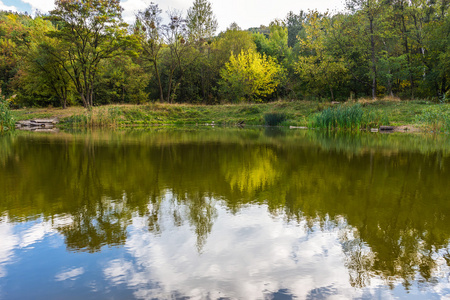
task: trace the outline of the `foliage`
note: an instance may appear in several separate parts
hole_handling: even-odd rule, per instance
[[[288,118],[287,117],[285,113],[280,113],[274,112],[276,113],[268,113],[264,114],[264,117],[265,125],[271,126],[275,126],[279,125],[284,121]]]
[[[12,85],[17,96],[14,100],[14,104],[20,106],[42,106],[47,105],[60,106],[65,109],[69,102],[73,97],[74,88],[69,76],[58,59],[48,49],[57,49],[61,50],[61,46],[58,40],[48,37],[47,33],[56,29],[48,20],[45,20],[41,17],[36,17],[31,24],[29,34],[29,45],[23,53],[23,60],[19,63],[20,69],[12,81]]]
[[[218,26],[218,23],[212,11],[211,3],[207,0],[194,0],[193,6],[188,10],[187,15],[187,26],[189,33],[189,37],[192,42],[204,42],[211,39],[213,37]]]
[[[151,3],[137,12],[135,22],[130,26],[122,21],[122,9],[118,0],[57,0],[55,9],[46,17],[0,11],[0,84],[4,95],[13,100],[12,107],[35,106],[72,106],[80,103],[89,108],[95,105],[114,103],[144,103],[157,100],[168,103],[193,103],[214,104],[223,102],[264,101],[280,98],[295,100],[343,100],[366,97],[379,98],[386,96],[408,99],[440,100],[450,96],[450,6],[448,1],[417,1],[346,0],[347,11],[331,14],[314,11],[297,13],[289,12],[284,20],[275,19],[270,24],[244,30],[234,23],[226,30],[216,35],[217,23],[209,0],[194,0],[187,14],[175,9],[168,11],[166,18],[157,4]]]
[[[18,66],[24,51],[27,47],[29,43],[30,24],[32,21],[31,17],[21,14],[9,13],[0,11],[0,84],[1,84],[0,88],[5,96],[11,96],[13,93],[11,85],[11,81],[19,70]]]
[[[325,91],[329,89],[331,98],[334,101],[334,94],[333,90],[345,82],[348,77],[348,73],[343,60],[338,58],[328,51],[326,43],[328,34],[325,30],[329,27],[327,15],[320,15],[316,10],[308,15],[308,22],[305,28],[306,38],[300,41],[300,45],[307,54],[300,57],[296,65],[296,71],[307,86],[309,92],[318,95],[320,98]]]
[[[142,48],[141,56],[144,60],[148,60],[152,65],[155,77],[157,81],[160,102],[164,102],[163,86],[161,80],[161,76],[159,67],[160,61],[160,54],[163,47],[163,40],[161,23],[162,21],[161,13],[162,11],[157,4],[151,3],[145,10],[139,11],[136,15],[135,32]]]
[[[123,23],[121,15],[122,10],[118,0],[83,0],[79,1],[69,0],[57,0],[55,3],[56,8],[50,12],[51,19],[59,24],[59,30],[52,31],[48,36],[58,39],[61,43],[61,49],[52,49],[52,55],[58,58],[61,63],[67,65],[65,69],[69,75],[82,101],[84,107],[89,108],[93,106],[94,85],[96,82],[99,71],[99,65],[103,60],[117,56],[127,47],[132,46],[132,40],[126,36],[127,23]]]
[[[427,107],[426,109],[416,116],[416,122],[422,123],[430,127],[431,130],[436,131],[450,131],[450,110],[443,105],[435,105],[437,106]]]
[[[259,102],[273,94],[281,81],[284,71],[282,67],[272,58],[263,54],[263,55],[251,50],[246,51],[242,50],[240,54],[231,56],[229,61],[221,71],[221,75],[222,79],[221,84],[222,93],[231,101],[235,102],[250,101]]]
[[[15,121],[12,115],[9,107],[9,103],[5,100],[4,96],[0,95],[0,133],[2,133],[8,130],[14,130],[15,128]]]

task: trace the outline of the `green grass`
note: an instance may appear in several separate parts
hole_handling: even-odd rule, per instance
[[[13,131],[15,128],[15,121],[10,109],[9,110],[9,105],[7,101],[3,99],[5,98],[4,97],[0,95],[0,134],[1,134],[7,131]]]
[[[436,104],[425,101],[362,100],[357,103],[347,103],[335,104],[312,101],[279,101],[270,103],[254,104],[229,104],[208,106],[203,105],[167,104],[154,103],[143,105],[111,105],[94,107],[89,111],[81,107],[71,107],[65,110],[58,108],[36,108],[15,110],[11,112],[16,120],[39,118],[59,117],[62,126],[77,127],[114,127],[140,125],[159,125],[174,124],[181,125],[194,124],[201,125],[213,123],[219,125],[234,125],[238,124],[255,125],[309,126],[318,127],[347,128],[356,128],[373,127],[390,124],[394,126],[407,125],[421,128],[425,130],[432,130],[439,126],[443,131],[446,124],[443,120],[438,124],[432,123],[434,117],[429,110],[439,110],[444,117],[449,115],[443,111],[450,111],[450,104]],[[283,116],[276,122],[272,123],[269,116]],[[322,122],[325,126],[318,126],[314,123]],[[333,127],[331,119],[335,118]],[[333,112],[336,116],[330,116]]]
[[[446,132],[450,131],[450,110],[448,105],[441,104],[434,106],[425,108],[423,111],[416,115],[416,122],[421,123],[427,125],[430,130],[437,132]]]

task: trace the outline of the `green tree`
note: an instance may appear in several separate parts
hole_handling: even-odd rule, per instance
[[[306,84],[307,88],[307,92],[322,96],[325,90],[329,90],[331,98],[334,101],[334,89],[347,80],[347,71],[345,64],[341,58],[335,56],[327,47],[329,24],[330,20],[327,15],[321,15],[316,10],[309,14],[307,23],[305,26],[306,39],[299,40],[305,55],[301,56],[296,64],[296,71],[300,77]]]
[[[163,25],[163,33],[165,44],[168,46],[164,48],[163,54],[166,71],[166,84],[167,88],[166,95],[166,101],[171,103],[175,100],[177,91],[183,78],[186,65],[187,65],[195,59],[188,55],[191,47],[187,43],[187,33],[186,21],[182,16],[181,11],[173,10],[168,12],[169,22],[167,25]]]
[[[99,71],[99,65],[104,60],[119,55],[127,47],[132,46],[131,39],[127,38],[127,24],[122,21],[121,13],[122,11],[118,0],[56,0],[55,3],[56,8],[50,12],[51,19],[58,24],[59,30],[51,32],[50,36],[58,39],[63,46],[64,52],[53,52],[53,55],[63,62],[66,71],[72,80],[84,106],[89,109],[93,104],[94,87]]]
[[[427,68],[427,72],[425,77],[426,83],[430,89],[430,93],[443,99],[447,99],[450,95],[450,33],[450,14],[447,14],[440,18],[441,13],[441,9],[435,11],[440,13],[435,15],[435,19],[426,25],[425,29],[426,33],[425,44],[426,51],[425,52],[425,56]]]
[[[218,27],[218,23],[214,15],[212,10],[211,3],[207,0],[194,0],[193,6],[188,10],[187,15],[187,26],[189,33],[189,39],[193,42],[199,42],[211,39],[214,35]]]
[[[242,50],[256,50],[256,46],[250,32],[241,30],[241,29],[236,23],[232,23],[228,29],[224,32],[220,33],[217,38],[212,44],[212,52],[214,56],[214,59],[221,68],[229,59],[232,53],[241,53]]]
[[[377,89],[377,55],[376,38],[377,30],[376,23],[378,19],[382,12],[382,9],[386,6],[383,6],[381,1],[375,0],[348,0],[346,4],[348,8],[354,12],[359,11],[357,13],[361,15],[360,24],[366,28],[366,35],[369,39],[370,51],[370,75],[371,79],[372,98],[376,99]]]
[[[306,15],[302,10],[298,15],[290,11],[287,16],[285,22],[287,27],[288,33],[288,47],[293,48],[294,48],[297,43],[298,45],[298,41],[299,37],[301,38],[302,33],[304,24],[306,20]]]
[[[159,98],[160,102],[164,102],[164,98],[163,87],[161,79],[159,64],[160,64],[160,58],[161,50],[163,47],[163,40],[161,23],[162,21],[161,13],[162,11],[157,4],[152,3],[143,11],[139,11],[136,16],[135,31],[139,38],[142,48],[143,53],[142,57],[150,62],[153,68],[159,91]]]
[[[147,102],[149,97],[149,93],[146,90],[150,80],[151,74],[145,71],[143,66],[139,62],[139,60],[134,59],[126,55],[121,55],[108,60],[104,60],[101,65],[101,72],[95,87],[95,96],[97,103],[103,104],[118,103],[130,103],[139,104]]]
[[[47,33],[55,29],[49,21],[39,16],[34,19],[29,28],[29,35],[30,43],[26,49],[22,54],[22,59],[19,65],[20,70],[15,77],[14,83],[15,91],[17,95],[16,103],[19,102],[23,105],[33,105],[54,104],[66,108],[68,101],[72,94],[73,86],[68,75],[61,64],[62,60],[55,58],[51,51],[63,52],[60,43],[56,39],[48,37]],[[56,97],[57,101],[53,101]]]
[[[23,14],[13,13],[0,11],[0,80],[1,88],[5,96],[10,97],[12,93],[11,81],[19,70],[19,63],[30,42],[29,35],[29,25],[32,21],[31,17]]]
[[[215,67],[211,53],[211,44],[213,36],[217,28],[217,21],[212,11],[211,3],[206,0],[195,0],[192,7],[188,10],[186,20],[187,39],[186,48],[182,70],[182,76],[179,82],[177,101],[182,102],[186,101],[198,103],[210,103],[214,102],[213,85],[216,82],[218,71]]]
[[[274,58],[285,67],[289,67],[292,51],[292,50],[288,45],[288,29],[284,23],[280,20],[276,20],[271,22],[269,27],[270,33],[267,39],[264,34],[258,33],[253,34],[254,39],[257,49],[260,53],[264,53],[273,57]]]

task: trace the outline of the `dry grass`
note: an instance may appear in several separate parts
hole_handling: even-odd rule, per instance
[[[356,101],[364,105],[378,103],[376,102],[390,103],[401,102],[401,99],[397,97],[387,96],[386,96],[382,98],[374,98],[376,99],[370,98],[360,98]]]

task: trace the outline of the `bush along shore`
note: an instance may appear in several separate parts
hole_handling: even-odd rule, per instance
[[[154,103],[142,105],[109,105],[94,107],[89,110],[79,107],[70,107],[66,109],[54,108],[34,108],[13,110],[12,114],[17,121],[41,118],[58,118],[60,127],[69,128],[89,128],[135,126],[168,125],[220,125],[225,126],[242,125],[285,126],[319,128],[331,130],[358,130],[374,128],[388,125],[406,130],[414,130],[440,132],[448,132],[450,128],[450,104],[437,104],[426,101],[413,100],[409,101],[402,101],[394,99],[382,100],[360,100],[356,102],[338,103],[306,101],[278,101],[269,103],[257,104],[194,105],[182,104],[164,104]]]

